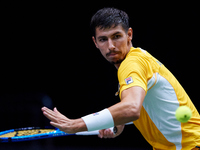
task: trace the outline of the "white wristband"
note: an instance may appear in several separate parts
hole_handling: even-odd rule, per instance
[[[105,109],[99,112],[95,113],[82,117],[82,118],[84,121],[87,127],[88,131],[92,131],[97,130],[106,129],[114,126],[114,121],[112,116],[109,110],[107,109]]]

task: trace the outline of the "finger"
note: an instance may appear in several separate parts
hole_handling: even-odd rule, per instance
[[[44,107],[41,108],[42,111],[50,110],[50,109],[44,106]]]
[[[55,106],[54,111],[55,112],[59,112]]]
[[[54,109],[55,115],[66,119],[70,119],[68,118],[57,110],[56,106]]]
[[[52,121],[51,120],[50,124],[55,127],[60,129],[61,128],[60,124]]]
[[[53,111],[57,114],[60,115],[64,116],[62,115],[64,114],[62,114],[58,111],[56,107],[55,107]]]
[[[55,112],[47,108],[43,108],[43,114],[50,120],[56,122],[56,117],[57,119]]]
[[[114,133],[110,130],[110,138],[114,138],[115,137]]]
[[[43,113],[47,114],[56,115],[54,114],[56,113],[51,110],[47,108],[45,108],[44,110],[43,108]]]
[[[56,121],[56,117],[53,115],[46,112],[43,112],[44,116],[48,118],[50,120],[55,122]]]
[[[109,129],[106,129],[104,132],[104,138],[109,138]]]
[[[55,112],[50,109],[47,108],[43,111],[49,114],[55,114]]]
[[[114,136],[113,132],[109,129],[106,129],[104,132],[104,138],[113,138]]]
[[[111,129],[109,129],[110,138],[114,138],[115,136],[115,135]]]
[[[44,111],[48,108],[44,106],[44,107],[41,108],[42,111]]]
[[[104,136],[104,128],[103,130],[99,130],[99,135],[98,136],[99,138],[103,138]]]
[[[56,112],[52,111],[52,110],[47,108],[43,113],[53,117],[56,118],[57,116]]]

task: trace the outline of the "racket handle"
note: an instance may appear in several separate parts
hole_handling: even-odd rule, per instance
[[[99,130],[94,130],[96,131],[90,131],[78,132],[74,134],[78,135],[98,135],[99,134]],[[113,132],[114,127],[110,127],[112,128],[108,128],[114,133],[114,130]]]
[[[99,134],[99,130],[94,130],[96,131],[90,131],[78,132],[74,134],[78,135],[98,135]],[[115,127],[110,127],[112,128],[109,128],[114,134],[118,131],[115,131]],[[116,127],[116,129],[117,129],[117,128]]]
[[[99,134],[99,130],[94,130],[96,131],[90,131],[78,132],[74,134],[76,135],[98,135]],[[108,128],[115,134],[117,133],[117,128],[115,127],[110,127],[112,128]],[[132,123],[134,122],[130,122],[126,124],[124,125],[127,125],[134,124]]]
[[[99,133],[99,131],[97,130],[93,131],[87,131],[74,133],[77,135],[98,135]]]
[[[114,136],[118,131],[118,128],[116,126],[114,127],[108,128],[113,132]],[[130,123],[126,123],[125,125],[130,125],[134,123],[132,122],[128,122]]]

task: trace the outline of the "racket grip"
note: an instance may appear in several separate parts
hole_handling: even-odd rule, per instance
[[[109,128],[113,133],[114,135],[118,132],[118,128],[116,126],[114,127]],[[133,124],[133,122],[129,122],[124,125],[129,125]]]
[[[99,134],[99,130],[94,130],[96,131],[90,131],[78,132],[74,134],[76,135],[98,135]],[[114,134],[115,135],[116,134],[118,130],[117,127],[112,127],[110,128],[109,128]],[[127,125],[134,124],[132,123],[134,122],[130,122],[126,124],[124,125]]]
[[[90,131],[78,132],[74,134],[78,135],[98,135],[99,134],[99,130],[94,130],[96,131]],[[115,134],[117,132],[114,132],[114,127],[110,127],[112,128],[108,128]]]
[[[114,135],[118,132],[118,128],[116,126],[114,127],[109,128],[113,133]],[[133,122],[129,122],[124,125],[129,125],[133,124]]]
[[[74,133],[77,135],[98,135],[99,133],[99,131],[97,130],[93,131],[87,131]]]

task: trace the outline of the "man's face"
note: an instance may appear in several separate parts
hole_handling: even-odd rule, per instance
[[[132,39],[132,30],[130,27],[127,33],[124,30],[121,25],[117,25],[119,26],[104,29],[100,29],[100,27],[96,28],[96,38],[94,37],[92,37],[94,42],[96,46],[100,51],[105,58],[110,62],[115,65],[119,64],[124,60],[132,45],[131,41]]]

